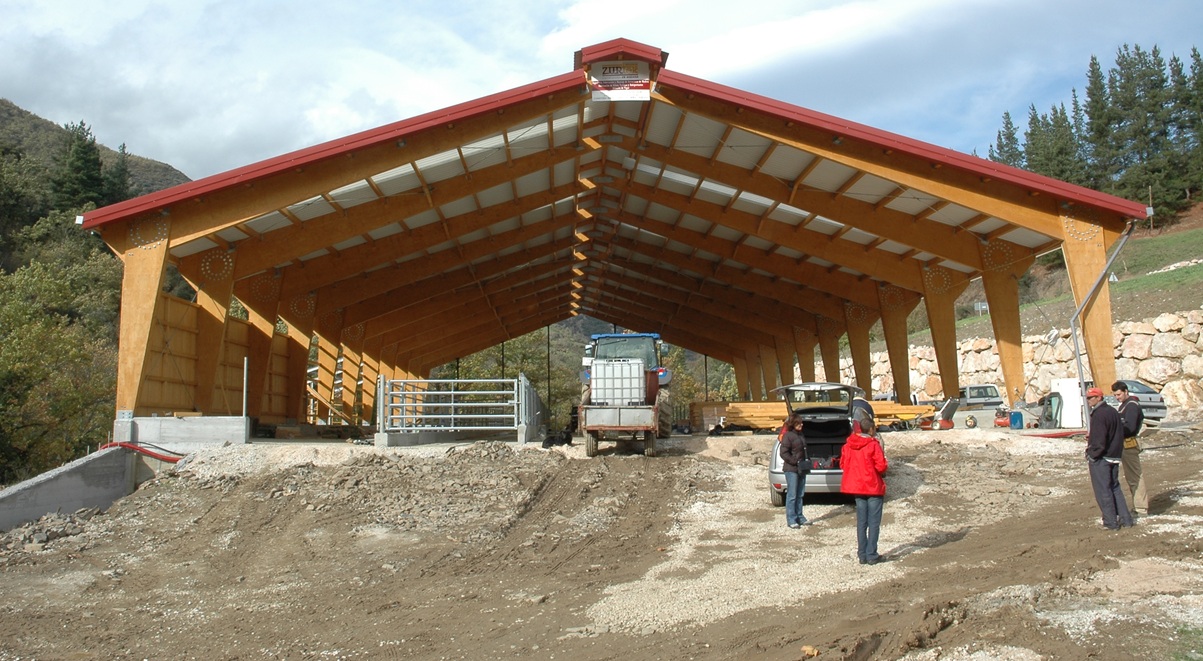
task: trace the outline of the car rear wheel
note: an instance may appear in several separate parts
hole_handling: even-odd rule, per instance
[[[598,447],[598,436],[596,432],[587,432],[585,439],[585,453],[587,457],[593,457],[597,455]]]
[[[785,494],[771,487],[769,488],[770,494],[770,502],[772,506],[779,507],[784,506],[785,502]]]

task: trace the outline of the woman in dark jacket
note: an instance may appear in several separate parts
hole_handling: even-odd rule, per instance
[[[793,415],[787,420],[779,450],[783,465],[787,486],[785,509],[787,524],[791,529],[812,524],[803,516],[803,496],[806,478],[809,469],[806,463],[808,458],[806,442],[803,432],[803,419],[799,416]]]
[[[871,421],[866,427],[850,434],[841,451],[840,465],[842,469],[841,492],[855,497],[857,520],[858,559],[861,564],[875,564],[881,560],[877,548],[886,485],[882,477],[889,467],[881,446],[874,436],[875,428]]]

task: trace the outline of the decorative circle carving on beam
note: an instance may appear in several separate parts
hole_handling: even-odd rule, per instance
[[[929,294],[944,294],[951,290],[952,286],[952,279],[947,269],[937,266],[923,269],[923,278],[925,289]]]
[[[816,320],[817,322],[817,327],[820,333],[829,332],[833,332],[837,333],[841,332],[840,324],[835,320],[829,317],[823,315],[819,315]]]
[[[279,297],[280,289],[280,280],[268,273],[262,273],[253,280],[251,284],[251,291],[254,298],[257,302],[269,303],[275,300]]]
[[[297,318],[309,318],[314,314],[316,302],[313,294],[294,297],[290,303],[290,310]]]
[[[1066,237],[1071,238],[1083,243],[1095,240],[1098,236],[1100,229],[1097,223],[1097,213],[1092,209],[1081,207],[1071,207],[1060,217]]]
[[[357,323],[356,325],[343,329],[342,335],[344,339],[351,340],[358,340],[362,338],[364,333],[364,323]]]
[[[128,231],[129,240],[132,245],[139,248],[148,249],[156,247],[168,238],[169,231],[167,221],[161,217],[145,219],[130,225]]]
[[[323,314],[318,321],[318,326],[324,331],[329,332],[339,330],[341,325],[341,312],[334,311]]]
[[[233,272],[234,266],[234,258],[230,253],[221,251],[211,251],[201,259],[201,273],[207,280],[222,281],[226,280]]]
[[[884,310],[896,311],[904,308],[906,297],[906,293],[903,289],[892,284],[884,284],[879,287],[879,299]]]
[[[845,313],[849,322],[864,322],[869,319],[870,313],[868,308],[860,304],[850,302],[845,305]]]
[[[997,240],[992,240],[985,244],[981,252],[983,265],[983,269],[994,272],[1006,271],[1014,260],[1012,253],[1012,245],[1008,242]]]

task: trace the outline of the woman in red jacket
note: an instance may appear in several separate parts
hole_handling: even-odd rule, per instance
[[[846,441],[841,452],[840,463],[842,470],[841,492],[856,497],[858,557],[861,564],[875,564],[881,560],[877,547],[886,485],[882,477],[889,467],[881,446],[874,434],[875,428],[871,422],[864,428],[853,432]]]

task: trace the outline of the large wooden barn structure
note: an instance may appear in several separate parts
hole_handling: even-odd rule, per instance
[[[1146,217],[1143,205],[672,71],[661,49],[621,39],[583,48],[564,74],[86,213],[81,225],[98,233],[124,262],[117,404],[118,418],[192,411],[215,415],[237,414],[244,395],[251,416],[280,422],[304,417],[311,343],[318,343],[318,396],[335,393],[335,360],[344,381],[427,376],[433,368],[580,313],[664,339],[734,366],[741,392],[756,400],[793,376],[796,361],[804,379],[814,379],[816,346],[830,380],[836,380],[840,337],[846,335],[859,385],[869,389],[869,329],[881,321],[898,393],[909,393],[906,318],[918,305],[925,304],[946,395],[958,391],[954,302],[972,280],[982,278],[1007,390],[1018,394],[1024,382],[1017,282],[1039,254],[1061,247],[1079,305],[1099,279],[1108,251],[1132,220]],[[1116,376],[1106,282],[1083,310],[1082,337],[1095,381],[1109,382]],[[167,266],[174,265],[198,293],[195,303],[174,298],[162,290]],[[356,388],[325,404],[351,412]],[[247,322],[227,316],[234,297],[250,312]],[[372,389],[364,387],[360,407],[371,410]]]

